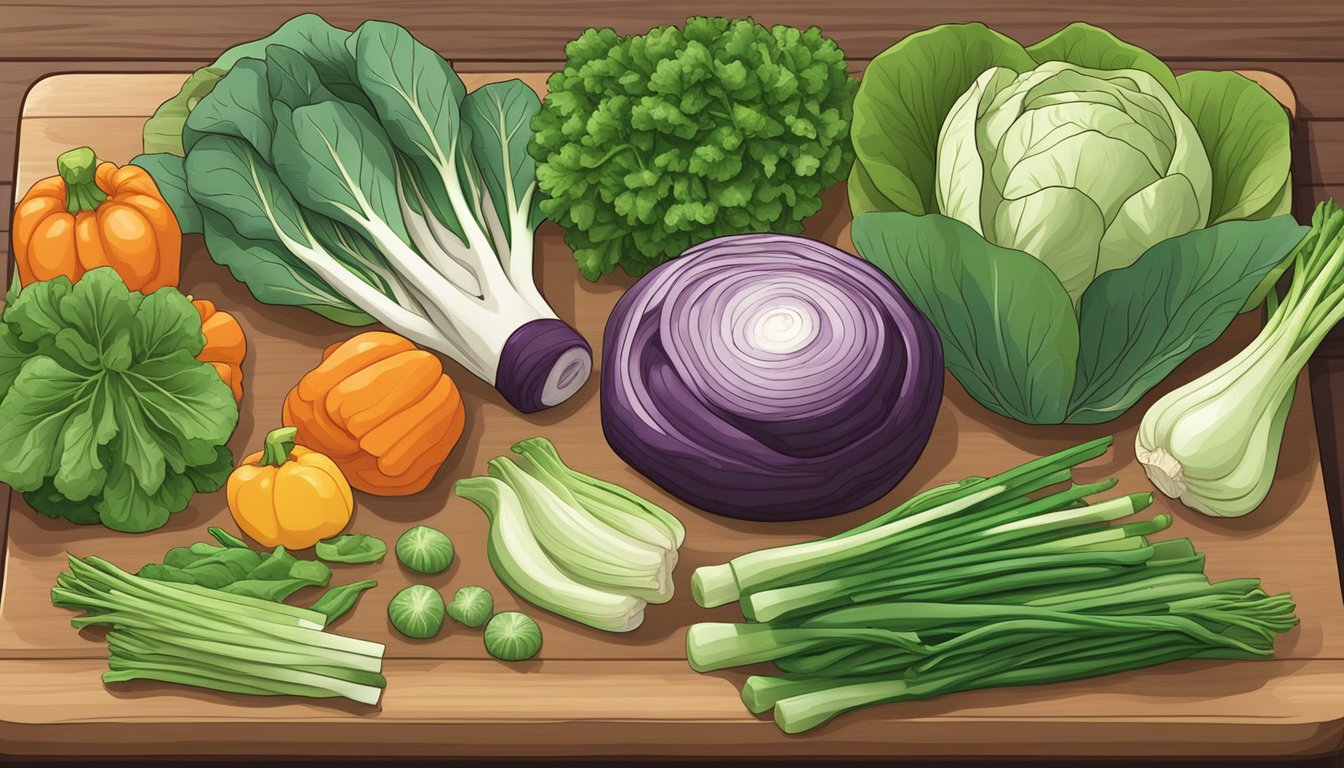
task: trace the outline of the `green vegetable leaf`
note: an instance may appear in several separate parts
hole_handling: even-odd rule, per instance
[[[23,364],[31,357],[34,351],[34,345],[20,340],[16,331],[10,324],[0,322],[0,393],[8,391],[19,374]],[[9,306],[14,306],[12,299]]]
[[[1177,96],[1177,79],[1166,65],[1148,51],[1119,39],[1107,30],[1081,22],[1075,22],[1025,50],[1039,64],[1056,60],[1069,62],[1085,68],[1104,70],[1137,69],[1150,74],[1173,96]]]
[[[529,228],[535,228],[542,219],[539,207],[539,195],[536,191],[535,162],[526,149],[531,136],[530,122],[540,110],[541,104],[534,90],[518,79],[505,82],[485,85],[470,93],[461,103],[461,115],[464,126],[469,129],[472,153],[499,220],[505,224],[505,233],[509,234],[507,224],[519,210]]]
[[[331,26],[319,16],[310,13],[295,16],[265,38],[244,43],[227,50],[211,65],[197,70],[186,80],[178,94],[159,106],[144,128],[144,154],[165,153],[180,156],[185,154],[183,146],[183,129],[188,116],[230,70],[243,59],[264,60],[272,47],[284,47],[296,51],[308,61],[326,85],[342,99],[356,103],[367,103],[353,76],[353,57],[345,47],[350,32]]]
[[[192,73],[183,84],[177,94],[159,106],[145,125],[143,131],[143,152],[147,155],[163,153],[180,157],[185,154],[182,143],[183,128],[190,111],[207,95],[227,72],[227,69],[216,67],[203,67]]]
[[[76,415],[89,409],[95,389],[85,373],[68,371],[50,357],[38,356],[27,362],[0,404],[0,479],[20,492],[35,491],[60,470],[62,453],[54,448],[61,445],[66,426]],[[90,472],[97,471],[91,464]]]
[[[146,170],[154,181],[157,189],[174,214],[178,227],[183,234],[202,233],[203,229],[199,207],[188,191],[184,162],[180,154],[165,151],[156,153],[139,155],[129,162]],[[180,139],[178,139],[178,151],[180,152]],[[149,143],[148,134],[145,142]]]
[[[194,147],[186,162],[193,194],[201,205],[206,238],[212,259],[228,267],[236,278],[246,283],[258,301],[273,304],[303,306],[349,325],[365,325],[375,322],[294,256],[280,240],[281,236],[302,243],[314,244],[305,214],[273,170],[247,143],[228,137],[206,137]]]
[[[566,47],[566,67],[550,78],[542,108],[531,122],[533,138],[527,149],[536,160],[541,212],[561,225],[583,275],[592,280],[618,267],[632,275],[641,275],[692,246],[715,237],[746,232],[799,233],[803,219],[819,211],[821,193],[848,174],[854,156],[848,136],[856,82],[848,75],[842,51],[816,28],[804,33],[782,25],[768,29],[751,20],[693,17],[682,26],[659,27],[639,36],[621,36],[611,30],[589,30]]]
[[[317,14],[308,13],[293,17],[266,37],[238,45],[224,52],[211,66],[217,69],[229,69],[244,59],[268,59],[272,48],[284,47],[301,54],[310,64],[327,87],[343,100],[358,103],[364,99],[355,81],[353,57],[346,46],[351,32],[331,26]]]
[[[130,331],[130,352],[136,360],[145,362],[184,357],[193,358],[201,353],[205,343],[199,313],[181,293],[170,290],[154,292],[136,304],[136,323],[132,324],[127,320]]]
[[[444,58],[418,41],[400,26],[380,21],[366,21],[352,35],[347,45],[354,54],[356,75],[388,137],[401,155],[411,158],[427,188],[446,188],[459,163],[458,146],[470,144],[470,133],[461,126],[460,106],[467,93],[462,81]],[[439,204],[431,207],[448,228],[465,239],[451,206]],[[381,167],[396,168],[392,163]]]
[[[938,215],[921,216],[892,212],[861,214],[854,219],[852,234],[858,253],[890,276],[940,332],[947,367],[977,401],[1000,414],[1029,423],[1057,423],[1065,417],[1079,348],[1079,334],[1070,299],[1050,269],[1027,254],[991,245],[962,222]]]
[[[324,592],[309,608],[327,616],[328,625],[347,612],[353,607],[363,592],[377,586],[378,581],[371,579],[333,587]]]
[[[221,545],[198,542],[186,547],[175,547],[166,553],[161,564],[147,564],[139,570],[138,575],[155,580],[194,584],[198,586],[279,603],[304,586],[325,586],[331,577],[330,569],[322,563],[295,558],[281,546],[268,553],[254,551],[245,542],[218,528],[210,528],[209,532]]]
[[[316,69],[303,54],[293,49],[282,45],[271,45],[266,48],[265,58],[268,87],[271,98],[288,106],[293,109],[304,105],[338,99],[321,80]]]
[[[7,305],[3,317],[5,323],[20,341],[37,345],[44,352],[52,351],[57,334],[66,327],[60,312],[60,306],[73,289],[73,285],[67,278],[59,277],[52,280],[38,282],[20,291],[17,298]]]
[[[349,534],[318,542],[315,547],[315,553],[319,559],[329,562],[352,563],[371,563],[379,560],[386,554],[387,546],[381,539],[364,534]]]
[[[217,527],[211,527],[206,530],[224,547],[233,548],[250,549],[249,545],[241,539]]]
[[[182,475],[166,474],[159,486],[152,491],[145,490],[126,463],[112,466],[103,494],[93,505],[103,525],[112,530],[131,533],[145,532],[162,527],[172,514],[185,509],[194,491],[190,483]]]
[[[215,461],[218,455],[213,446],[222,444],[232,432],[237,423],[237,408],[232,393],[208,364],[188,364],[184,358],[150,360],[135,366],[124,379],[136,390],[139,406],[155,429],[170,436],[168,444],[184,447],[202,440],[212,446],[192,464],[202,464]]]
[[[277,105],[278,124],[275,148],[275,173],[296,201],[311,211],[359,229],[371,221],[389,227],[396,236],[409,243],[397,193],[396,163],[384,132],[365,110],[340,102],[320,102],[295,109],[286,116],[287,107]],[[282,189],[273,189],[269,196],[277,200],[284,196]],[[300,226],[301,214],[295,212],[289,216],[296,219],[290,226]],[[195,158],[194,151],[187,162]]]
[[[37,512],[53,519],[65,519],[74,524],[81,525],[92,525],[101,523],[98,513],[89,501],[71,501],[53,485],[51,480],[47,480],[39,489],[23,494],[24,501]]]
[[[197,493],[211,493],[223,488],[234,467],[232,453],[225,445],[215,447],[215,456],[213,460],[189,466],[184,470],[184,475],[191,484]],[[216,533],[217,539],[220,534]]]
[[[30,503],[41,513],[82,523],[100,522],[114,530],[141,531],[161,527],[169,515],[185,507],[193,493],[223,482],[198,483],[197,474],[227,475],[232,463],[225,443],[237,422],[237,408],[231,392],[210,366],[193,358],[202,346],[201,321],[187,298],[167,287],[146,297],[128,289],[113,269],[90,270],[73,288],[63,277],[24,288],[0,317],[0,382],[6,384],[0,399],[0,479],[30,497]]]
[[[1213,172],[1213,190],[1209,224],[1240,219],[1263,218],[1287,212],[1291,201],[1289,120],[1285,109],[1260,85],[1234,72],[1196,71],[1178,76],[1178,102],[1193,122],[1207,152]]]
[[[241,579],[230,583],[220,588],[223,592],[276,602],[282,602],[300,589],[309,586],[319,586],[308,579],[296,578],[262,579]]]
[[[247,142],[264,157],[270,156],[275,127],[264,62],[254,59],[243,59],[236,64],[192,110],[187,118],[182,136],[184,150],[190,152],[200,139],[210,134],[240,138]]]
[[[856,215],[871,211],[893,210],[919,214],[936,212],[935,169],[939,133],[948,111],[980,74],[992,67],[1003,67],[1019,73],[1033,68],[1036,64],[1020,44],[979,23],[960,25],[944,25],[910,35],[874,58],[865,71],[854,100],[852,139],[856,158],[849,191],[851,208]]]
[[[1189,356],[1221,335],[1263,277],[1281,263],[1307,230],[1287,215],[1256,222],[1236,221],[1213,226],[1158,243],[1129,268],[1103,273],[1085,292],[1080,307],[1080,336],[1089,342],[1081,349],[1067,421],[1091,424],[1108,421],[1122,413]]]
[[[336,322],[352,326],[370,325],[376,321],[334,290],[301,262],[294,260],[279,242],[253,239],[242,236],[225,215],[206,208],[203,212],[203,222],[210,254],[215,261],[229,268],[234,277],[247,285],[257,300],[268,304],[301,306]]]
[[[111,394],[100,379],[94,386],[87,400],[79,404],[64,426],[64,449],[60,456],[60,465],[53,479],[54,487],[71,501],[81,502],[101,492],[107,478],[107,467],[103,459],[105,448],[117,435],[119,430]]]

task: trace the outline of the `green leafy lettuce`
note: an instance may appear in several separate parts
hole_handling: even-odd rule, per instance
[[[48,516],[130,532],[148,531],[165,525],[170,515],[186,507],[194,493],[217,491],[232,470],[232,456],[225,443],[237,424],[238,410],[231,392],[211,366],[195,359],[204,346],[200,317],[187,298],[170,287],[145,295],[128,290],[113,268],[102,268],[90,271],[75,285],[63,277],[22,287],[0,315],[0,480],[22,493],[32,508]]]
[[[804,31],[781,25],[768,29],[750,20],[692,17],[681,27],[660,27],[638,36],[621,36],[611,29],[590,29],[566,46],[566,66],[548,80],[548,94],[533,124],[535,132],[529,151],[537,161],[537,182],[549,198],[541,202],[541,212],[562,226],[583,275],[593,280],[619,267],[638,276],[698,243],[722,235],[767,231],[799,233],[802,219],[820,210],[820,194],[845,176],[853,160],[848,135],[855,82],[848,74],[842,51],[815,27]]]
[[[852,135],[856,157],[848,187],[856,250],[892,277],[939,329],[949,369],[976,400],[997,413],[1028,423],[1098,423],[1115,418],[1189,356],[1218,337],[1237,313],[1258,305],[1282,270],[1285,256],[1306,231],[1290,218],[1291,189],[1288,117],[1282,107],[1258,84],[1232,72],[1191,72],[1177,77],[1153,55],[1092,26],[1077,23],[1028,48],[980,24],[940,26],[908,37],[873,60],[856,95]]]

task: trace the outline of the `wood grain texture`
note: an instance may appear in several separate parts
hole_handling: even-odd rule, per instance
[[[452,535],[459,559],[445,575],[415,578],[390,559],[368,566],[337,566],[335,584],[373,576],[381,582],[334,630],[389,644],[389,690],[381,710],[283,699],[263,701],[151,684],[105,687],[98,682],[107,650],[96,632],[71,631],[68,612],[51,607],[47,593],[67,553],[103,555],[129,569],[159,558],[167,548],[201,540],[207,524],[233,528],[221,494],[199,495],[162,530],[134,537],[51,521],[14,499],[0,580],[0,752],[142,754],[168,741],[188,753],[356,754],[477,755],[711,755],[722,756],[923,755],[1310,755],[1331,753],[1344,745],[1344,616],[1307,384],[1293,406],[1274,492],[1255,517],[1212,521],[1162,498],[1150,510],[1174,515],[1173,536],[1190,536],[1209,556],[1210,577],[1261,576],[1270,591],[1293,591],[1303,625],[1281,638],[1275,662],[1188,663],[1058,686],[978,692],[857,712],[801,738],[784,737],[772,724],[748,714],[737,699],[742,673],[698,676],[684,662],[684,627],[701,620],[735,620],[733,607],[699,610],[688,597],[691,571],[748,550],[824,536],[852,526],[924,487],[1006,467],[1101,434],[1117,434],[1116,450],[1079,473],[1084,481],[1117,475],[1120,492],[1149,488],[1130,448],[1139,417],[1158,396],[1215,365],[1255,336],[1256,320],[1244,316],[1213,346],[1197,355],[1116,423],[1086,427],[1027,427],[988,414],[950,378],[933,437],[915,469],[892,493],[869,508],[828,520],[780,525],[729,521],[683,507],[623,464],[601,438],[595,380],[570,402],[531,417],[512,412],[492,389],[446,361],[467,402],[468,421],[462,442],[428,490],[404,500],[358,496],[353,529],[391,540],[412,524],[428,523]],[[449,491],[454,479],[477,472],[516,440],[538,434],[550,436],[574,466],[642,493],[677,513],[688,529],[672,604],[650,607],[644,627],[616,638],[534,610],[546,641],[538,661],[509,666],[488,660],[477,632],[452,627],[437,640],[416,642],[394,635],[384,614],[388,599],[413,580],[447,591],[473,582],[490,588],[500,609],[524,607],[497,581],[484,558],[485,517]],[[182,290],[214,300],[237,315],[249,337],[243,418],[230,444],[235,453],[255,448],[278,420],[282,397],[327,345],[352,333],[302,310],[259,305],[191,236],[185,244]],[[106,159],[122,163],[138,150],[141,115],[62,117],[59,104],[144,112],[177,86],[163,77],[100,79],[65,77],[35,89],[34,116],[23,122],[18,184],[37,179],[60,148],[88,142]],[[602,325],[629,278],[580,281],[557,227],[544,225],[537,239],[541,288],[557,311],[588,338],[600,362]],[[806,229],[809,235],[846,246],[844,189],[836,189]],[[543,74],[524,78],[539,87]]]
[[[738,0],[728,7],[689,0],[637,3],[620,0],[499,0],[489,3],[428,3],[411,0],[386,0],[374,6],[354,0],[305,4],[337,26],[352,27],[370,16],[401,21],[420,39],[452,60],[550,60],[561,58],[563,44],[590,26],[611,26],[624,33],[641,33],[654,26],[680,22],[690,15],[714,13],[753,17],[763,23],[822,27],[853,58],[871,58],[905,34],[941,23],[980,21],[1024,42],[1035,42],[1073,20],[1087,20],[1169,59],[1237,57],[1255,61],[1341,58],[1337,40],[1344,38],[1344,19],[1335,0],[1306,0],[1267,6],[1258,0],[1228,0],[1213,6],[1198,2],[1086,0],[1065,6],[1044,0],[961,0],[955,3],[920,1],[875,4],[872,0],[840,0],[819,4],[810,0]],[[267,34],[293,14],[292,6],[267,0],[240,0],[223,13],[218,6],[163,0],[125,0],[114,5],[95,0],[8,4],[5,43],[0,55],[11,59],[42,59],[77,48],[79,56],[95,59],[213,58],[224,41],[252,40]]]
[[[0,192],[0,252],[9,253],[9,220],[13,209],[12,196],[16,192],[12,187],[15,177],[19,113],[29,88],[49,75],[90,70],[90,62],[74,62],[64,58],[53,61],[6,61],[0,58],[0,183],[10,187]],[[99,62],[93,69],[126,73],[145,73],[149,71],[192,71],[197,62],[162,61],[158,62],[131,61],[127,62]],[[8,6],[0,2],[0,56],[2,56],[9,39],[7,24]],[[53,155],[48,162],[56,159]]]
[[[22,754],[107,755],[161,754],[165,745],[211,755],[380,756],[555,756],[579,748],[586,756],[818,757],[899,755],[903,758],[944,755],[951,744],[964,756],[1041,756],[1044,747],[1057,756],[1094,755],[1103,744],[1111,756],[1273,756],[1325,754],[1340,747],[1339,727],[1320,723],[1344,718],[1344,661],[1272,661],[1227,667],[1203,662],[1181,662],[1127,675],[1048,686],[957,694],[924,704],[884,706],[888,718],[845,717],[803,736],[782,738],[771,721],[748,714],[736,698],[741,674],[695,675],[680,662],[542,662],[504,676],[495,662],[394,660],[387,663],[388,691],[380,709],[315,705],[286,698],[242,703],[194,691],[127,684],[109,688],[88,686],[101,670],[101,659],[72,659],[47,663],[38,674],[30,663],[0,660],[7,696],[0,699],[0,744]],[[78,722],[74,713],[98,714]]]

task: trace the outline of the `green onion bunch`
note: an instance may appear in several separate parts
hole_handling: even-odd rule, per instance
[[[323,632],[328,617],[321,612],[189,584],[161,582],[127,573],[98,557],[68,557],[69,571],[61,573],[51,594],[53,605],[87,612],[71,621],[76,628],[95,625],[108,626],[109,671],[102,676],[107,683],[146,679],[254,695],[290,695],[320,698],[342,697],[376,706],[386,683],[381,673],[384,645]]]
[[[751,676],[744,685],[743,700],[753,713],[773,710],[777,724],[787,733],[807,731],[846,711],[879,703],[914,700],[975,688],[1037,684],[1091,677],[1188,658],[1256,659],[1272,656],[1274,638],[1297,623],[1290,594],[1267,595],[1256,578],[1210,582],[1204,574],[1204,558],[1187,539],[1150,541],[1172,523],[1168,514],[1137,522],[1123,522],[1151,504],[1151,494],[1134,494],[1089,504],[1088,497],[1110,490],[1116,481],[1072,484],[1072,468],[1107,451],[1109,436],[1028,463],[991,478],[974,477],[926,491],[876,519],[828,539],[748,553],[726,564],[699,568],[691,579],[694,598],[705,608],[739,601],[746,623],[697,623],[687,633],[687,654],[692,667],[701,672],[769,661],[781,674]]]

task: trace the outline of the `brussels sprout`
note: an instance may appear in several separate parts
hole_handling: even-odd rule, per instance
[[[448,616],[460,623],[473,628],[483,626],[490,618],[493,611],[493,599],[491,595],[485,588],[473,585],[460,588],[456,592],[452,601],[446,608]]]
[[[485,628],[483,638],[485,647],[488,653],[496,658],[507,661],[519,661],[531,658],[540,651],[542,644],[542,635],[539,627],[533,619],[519,612],[510,611],[497,614],[491,618]]]
[[[399,537],[395,549],[397,556],[401,563],[411,570],[424,574],[436,574],[447,570],[453,561],[455,551],[451,539],[445,534],[435,529],[421,525],[409,529]]]
[[[439,632],[443,624],[446,610],[442,596],[435,590],[425,585],[414,585],[401,590],[388,604],[388,615],[394,628],[404,636],[420,639],[431,638]]]
[[[1031,254],[1051,268],[1077,306],[1084,290],[1103,272],[1129,266],[1154,244],[1208,225],[1214,180],[1209,158],[1192,121],[1155,77],[1138,69],[1096,70],[1053,60],[1021,74],[999,66],[984,71],[954,105],[942,124],[937,151],[936,197],[942,213],[965,222],[991,243]]]

